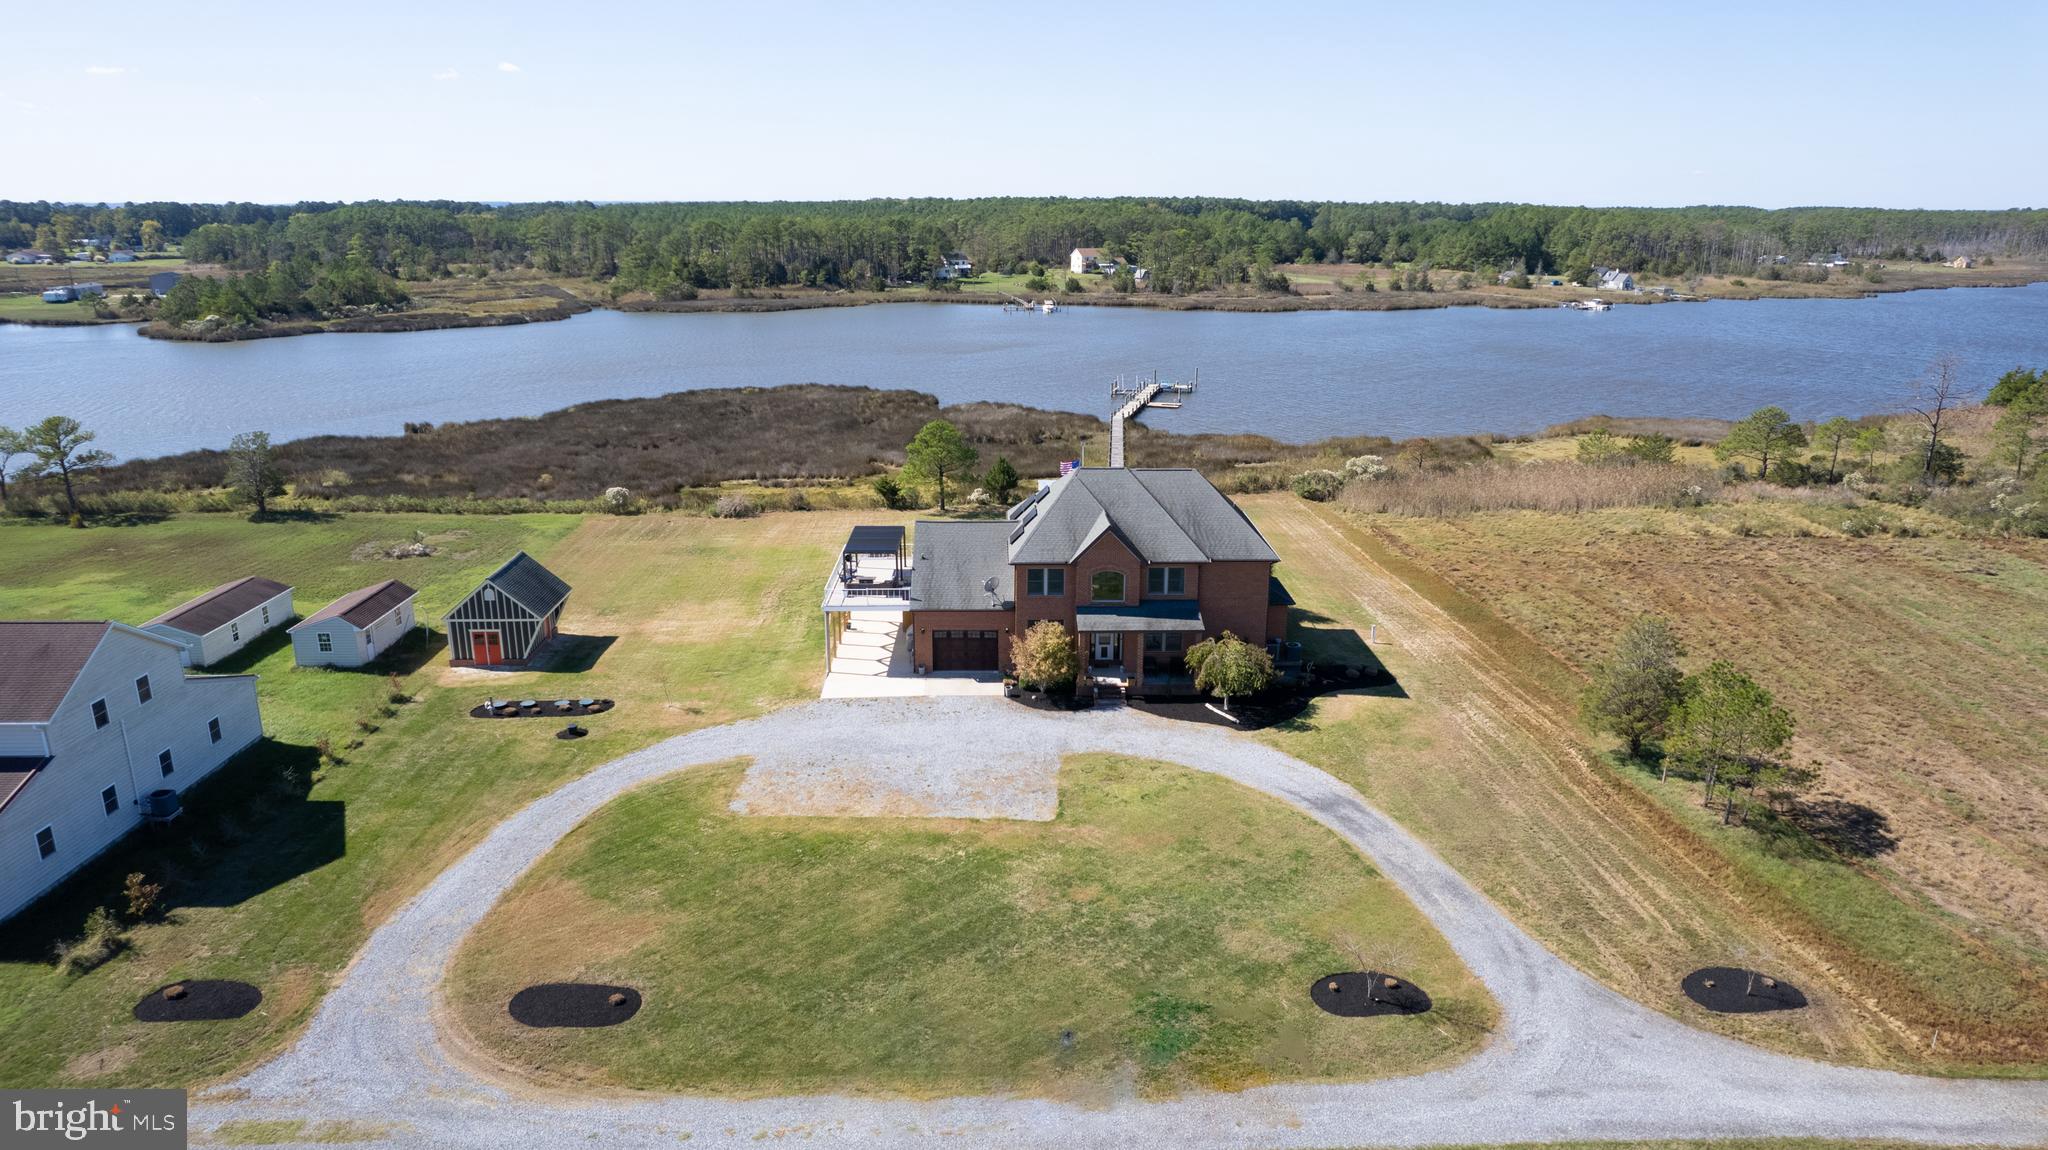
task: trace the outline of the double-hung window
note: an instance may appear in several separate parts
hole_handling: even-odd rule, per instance
[[[95,729],[102,728],[109,725],[110,719],[106,699],[102,698],[92,702],[91,708]]]
[[[147,704],[152,698],[152,691],[148,675],[142,675],[135,680],[135,687],[138,703]]]
[[[105,814],[111,815],[119,811],[119,804],[117,788],[112,784],[103,789],[100,796]]]
[[[1148,569],[1147,576],[1148,580],[1147,593],[1151,595],[1178,595],[1185,594],[1186,569],[1182,567],[1153,567]]]
[[[222,738],[221,722],[217,716],[208,720],[208,731],[210,743],[219,743]]]
[[[327,632],[316,633],[317,648],[320,653],[331,653],[333,649],[332,635]]]
[[[1065,570],[1061,568],[1028,568],[1026,572],[1026,594],[1032,596],[1045,596],[1056,597],[1065,595]]]
[[[165,749],[159,752],[158,758],[161,774],[166,777],[170,776],[175,770],[171,749]]]
[[[40,858],[47,859],[55,853],[56,848],[53,827],[47,826],[36,832],[36,843]]]

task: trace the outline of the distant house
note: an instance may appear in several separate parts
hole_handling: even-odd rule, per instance
[[[41,293],[41,300],[50,303],[61,303],[77,301],[92,296],[102,296],[106,295],[104,286],[96,282],[87,282],[48,289]]]
[[[1632,275],[1620,269],[1597,266],[1594,270],[1595,281],[1593,286],[1609,291],[1636,291],[1636,285]]]
[[[292,587],[265,578],[250,576],[222,585],[142,625],[142,629],[180,644],[182,662],[191,667],[208,667],[249,644],[259,636],[290,621],[293,615]]]
[[[134,262],[137,258],[136,253],[130,250],[123,249],[109,252],[108,257],[108,263],[121,263]]]
[[[24,250],[11,253],[6,257],[8,263],[18,265],[50,264],[54,262],[54,257],[47,252]]]
[[[572,588],[522,550],[494,572],[443,618],[449,638],[451,663],[460,666],[524,665],[531,662],[558,630],[561,611]]]
[[[1133,278],[1135,283],[1142,284],[1149,282],[1149,270],[1142,267],[1133,268]]]
[[[945,256],[939,270],[940,278],[964,278],[972,275],[974,266],[971,260],[962,253],[954,252]]]
[[[180,273],[172,272],[160,272],[151,275],[148,282],[149,290],[154,294],[160,297],[168,294],[181,278]]]
[[[182,671],[179,644],[124,623],[98,622],[0,622],[0,921],[12,916],[146,820],[176,810],[176,793],[206,777],[263,734],[254,676],[188,676]]]
[[[1069,272],[1077,275],[1093,271],[1106,272],[1114,272],[1118,262],[1098,248],[1077,248],[1070,251]]]
[[[397,643],[415,624],[413,601],[418,592],[399,581],[389,580],[346,594],[290,628],[296,665],[354,667],[365,665]]]
[[[1974,259],[1966,255],[1959,256],[1948,262],[1948,266],[1958,269],[1968,269],[1974,267]]]

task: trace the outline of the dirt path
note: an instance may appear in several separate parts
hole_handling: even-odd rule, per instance
[[[1682,1009],[1675,982],[1705,954],[1721,953],[1776,966],[1833,992],[1806,1025],[1793,1032],[1732,1020],[1719,1024],[1725,1032],[1800,1053],[1887,1065],[1918,1040],[1848,981],[1808,943],[1749,904],[1730,880],[1728,865],[1640,792],[1591,761],[1572,718],[1479,634],[1382,566],[1359,527],[1300,499],[1250,500],[1253,516],[1281,553],[1298,597],[1359,630],[1379,624],[1379,652],[1442,743],[1413,763],[1368,758],[1363,778],[1346,778],[1433,844],[1542,942],[1628,996],[1673,1012]],[[1441,777],[1445,759],[1459,763],[1454,779]]]

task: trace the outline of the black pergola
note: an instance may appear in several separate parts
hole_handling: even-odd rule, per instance
[[[853,528],[842,549],[842,571],[850,577],[857,568],[860,557],[867,556],[893,557],[896,571],[901,572],[907,564],[906,532],[902,526],[861,525]]]

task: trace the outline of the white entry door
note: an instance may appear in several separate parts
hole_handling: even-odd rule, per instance
[[[1098,664],[1121,663],[1120,633],[1109,632],[1107,633],[1095,633],[1093,637],[1093,661]]]

